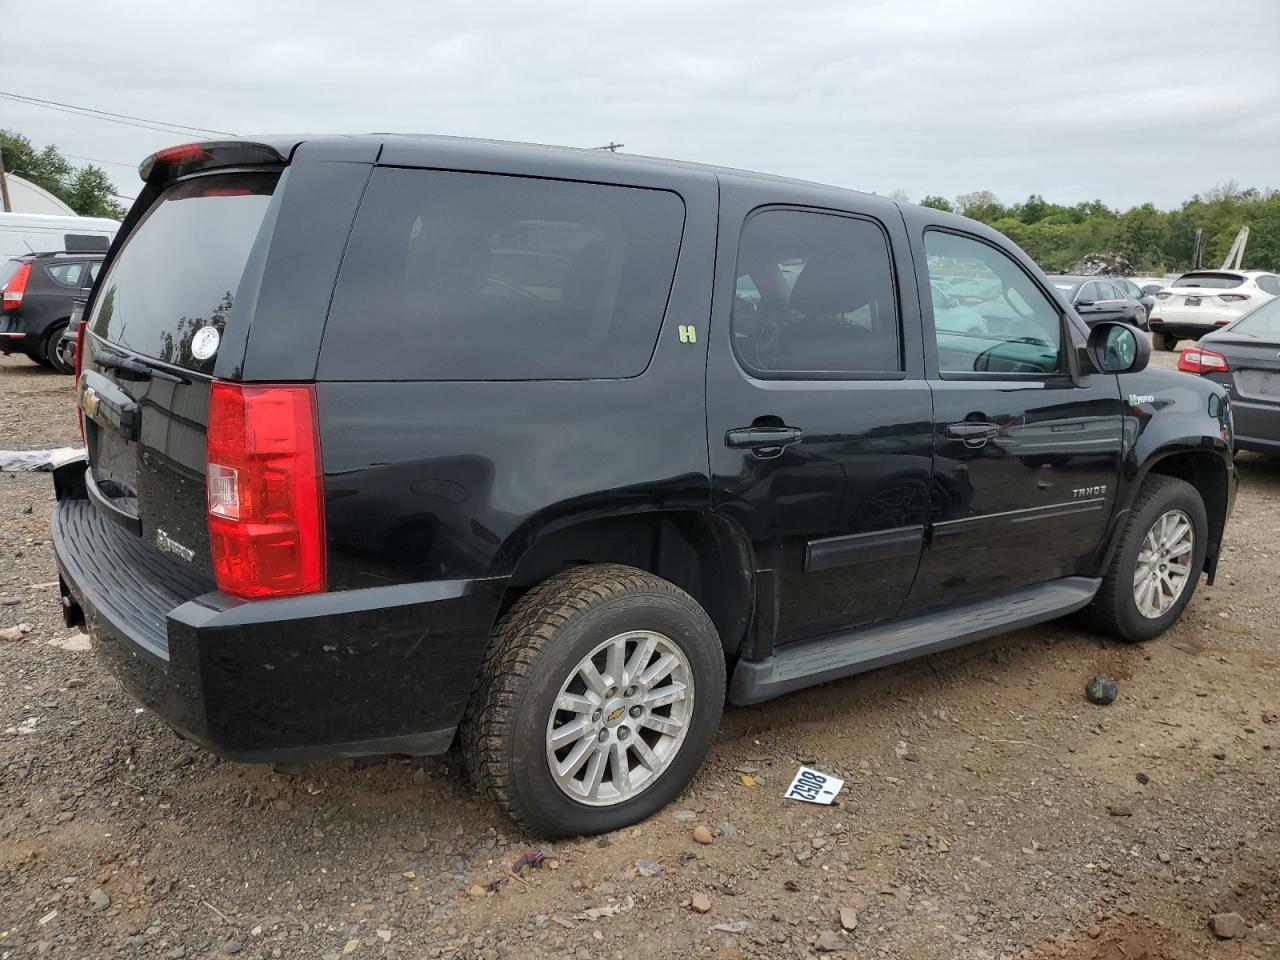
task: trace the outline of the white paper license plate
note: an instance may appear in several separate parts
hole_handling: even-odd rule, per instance
[[[832,803],[844,785],[845,780],[818,771],[802,765],[796,774],[788,789],[784,794],[784,798],[800,800],[805,802],[828,805]]]

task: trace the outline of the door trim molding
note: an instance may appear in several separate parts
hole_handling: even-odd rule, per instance
[[[822,571],[853,564],[908,556],[921,550],[924,540],[925,528],[922,524],[808,541],[805,552],[804,567],[805,572]]]

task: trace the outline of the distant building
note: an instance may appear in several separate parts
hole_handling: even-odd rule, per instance
[[[76,216],[75,211],[69,206],[47,190],[25,179],[7,172],[5,178],[7,182],[11,205],[13,213]]]

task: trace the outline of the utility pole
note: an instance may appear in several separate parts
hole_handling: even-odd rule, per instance
[[[12,212],[12,207],[4,165],[2,152],[0,152],[0,198],[2,198],[4,212]]]

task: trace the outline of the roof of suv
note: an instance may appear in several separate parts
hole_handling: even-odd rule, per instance
[[[364,145],[383,163],[412,165],[418,163],[435,165],[451,160],[472,165],[493,164],[495,168],[545,165],[550,156],[559,155],[590,174],[598,171],[603,180],[619,174],[639,178],[659,170],[667,174],[716,175],[814,189],[842,191],[866,197],[872,194],[841,186],[727,167],[597,149],[428,134],[370,133],[345,135],[283,135],[248,136],[232,141],[205,141],[194,144],[208,148],[251,145],[267,147],[282,157],[291,159],[294,151],[305,143],[340,144],[355,148]],[[139,171],[146,175],[157,154],[143,163]]]

